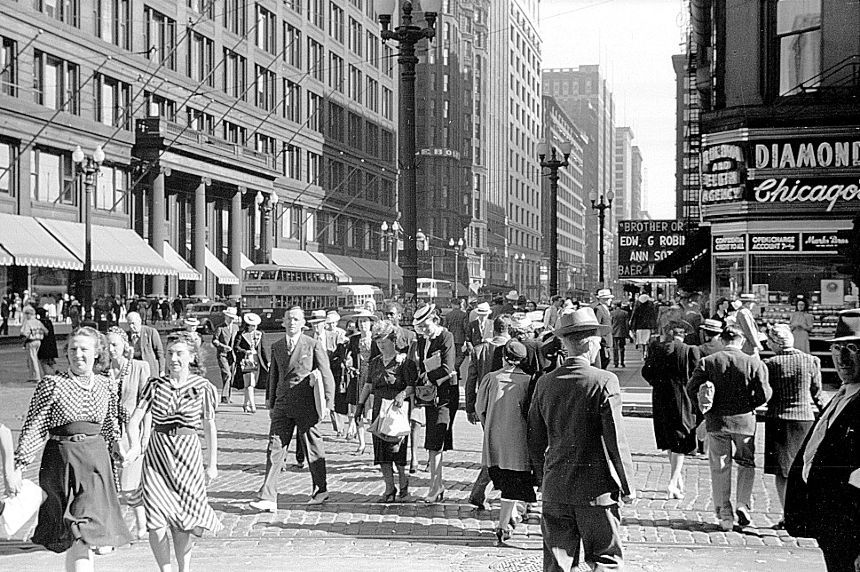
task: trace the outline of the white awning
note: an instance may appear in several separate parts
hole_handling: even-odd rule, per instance
[[[177,270],[169,264],[132,229],[126,228],[91,225],[92,270],[96,272],[128,274],[167,275],[177,275]],[[36,218],[40,224],[79,259],[84,261],[85,239],[85,224],[53,219]]]
[[[230,285],[239,284],[240,281],[238,277],[229,270],[207,247],[205,254],[205,265],[208,270],[213,273],[220,284]]]
[[[74,270],[79,270],[83,268],[82,258],[77,257],[34,218],[6,213],[0,213],[0,260],[0,265],[7,266],[11,265],[44,267]]]
[[[325,267],[335,273],[338,282],[342,284],[354,282],[353,281],[349,274],[348,274],[326,255],[320,252],[315,252],[310,254],[321,263]]]
[[[326,270],[326,267],[313,257],[309,252],[302,250],[279,248],[272,248],[272,262],[277,265],[299,269],[318,270]]]
[[[192,280],[196,281],[201,280],[201,276],[182,256],[177,253],[167,241],[164,241],[164,252],[163,256],[166,261],[177,270],[179,279],[186,280]]]
[[[243,270],[254,264],[244,253],[240,253],[240,260],[241,266]]]

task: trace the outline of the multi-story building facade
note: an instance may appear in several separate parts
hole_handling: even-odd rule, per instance
[[[699,202],[701,190],[700,167],[701,148],[699,92],[696,86],[695,49],[694,44],[689,47],[687,54],[672,55],[672,61],[676,76],[676,218],[698,223],[700,216],[700,206]]]
[[[541,131],[540,121],[541,91],[540,82],[541,40],[538,28],[538,0],[504,0],[489,3],[491,28],[495,33],[489,34],[489,74],[493,83],[487,94],[488,114],[488,169],[489,173],[487,211],[488,285],[501,289],[512,287],[531,297],[538,297],[541,257],[539,167],[536,150]]]
[[[633,145],[631,155],[632,160],[631,165],[631,179],[632,189],[631,210],[632,218],[639,218],[639,214],[643,209],[643,157],[640,149],[637,145]]]
[[[559,169],[558,191],[557,200],[558,290],[561,295],[570,292],[575,295],[575,290],[582,288],[585,260],[585,225],[587,209],[583,186],[583,153],[584,139],[573,122],[551,96],[543,95],[542,100],[542,110],[543,140],[549,148],[553,146],[558,150],[561,144],[567,142],[571,143],[571,152],[568,158],[568,166]],[[545,175],[541,180],[542,211],[541,218],[541,230],[544,237],[544,251],[542,257],[544,264],[548,264],[550,255],[549,237],[551,236],[551,191],[549,178]],[[542,281],[542,294],[546,291],[547,284]]]
[[[615,196],[613,204],[614,213],[616,220],[632,219],[633,215],[633,147],[634,133],[630,127],[617,127],[615,141],[614,182]]]
[[[239,295],[243,265],[270,260],[321,267],[336,265],[330,257],[290,253],[316,250],[360,257],[371,265],[379,255],[378,223],[395,216],[395,85],[392,53],[382,47],[370,2],[274,2],[267,0],[105,2],[74,0],[62,3],[5,3],[0,21],[3,50],[0,138],[0,211],[38,234],[45,249],[60,257],[7,256],[0,283],[18,290],[28,287],[60,293],[74,285],[82,257],[82,247],[63,259],[64,244],[82,242],[84,217],[92,213],[96,278],[96,294]],[[88,209],[81,176],[76,175],[70,154],[77,145],[89,153],[100,145],[106,156]],[[132,253],[113,247],[115,235],[131,240],[129,228],[143,238]],[[146,268],[126,262],[141,255],[154,262]]]
[[[587,197],[592,191],[605,198],[610,191],[614,192],[615,130],[615,119],[614,100],[598,65],[584,65],[576,68],[543,69],[543,84],[546,94],[552,96],[566,112],[584,135],[586,142],[583,152],[584,191]],[[586,223],[586,282],[589,287],[598,287],[599,226],[597,213],[592,212]],[[605,267],[606,283],[611,284],[617,274],[615,266],[611,262],[614,258],[615,228],[616,220],[611,209],[606,211],[606,217],[603,248],[605,256]]]

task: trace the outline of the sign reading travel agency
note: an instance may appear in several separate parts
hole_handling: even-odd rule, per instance
[[[655,264],[669,255],[685,243],[685,234],[686,226],[683,221],[671,220],[623,220],[618,222],[618,278],[648,278],[655,277]]]

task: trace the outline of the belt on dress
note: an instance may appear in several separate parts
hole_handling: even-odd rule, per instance
[[[196,429],[176,424],[153,424],[153,430],[159,433],[166,434],[171,436],[180,435],[196,435],[197,433]]]
[[[75,443],[94,438],[101,437],[101,435],[76,434],[70,435],[55,435],[51,434],[49,438],[51,440],[65,442],[71,442]]]

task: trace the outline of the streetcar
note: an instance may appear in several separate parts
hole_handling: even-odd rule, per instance
[[[378,287],[370,285],[341,284],[337,288],[338,293],[337,304],[339,311],[346,313],[354,313],[365,308],[365,303],[369,300],[374,300],[376,309],[381,310],[384,302],[384,298],[382,290]]]
[[[245,268],[242,289],[242,310],[259,314],[261,320],[260,329],[280,329],[285,311],[293,306],[299,306],[309,315],[311,311],[320,309],[327,310],[334,309],[337,305],[338,287],[336,274],[329,270],[282,266],[273,264],[257,264]]]

